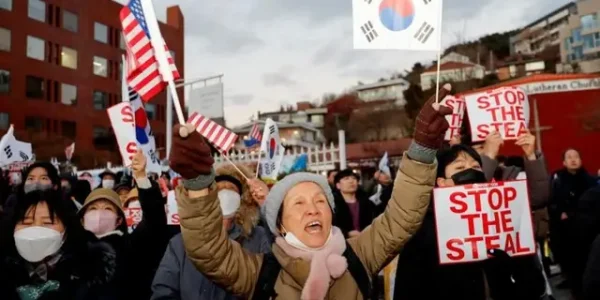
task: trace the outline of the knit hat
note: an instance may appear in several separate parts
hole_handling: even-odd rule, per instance
[[[291,174],[279,181],[270,189],[265,202],[261,208],[261,212],[269,227],[269,228],[273,234],[278,235],[277,222],[277,217],[281,208],[284,199],[289,190],[301,182],[313,182],[320,186],[324,193],[333,212],[335,208],[334,198],[330,187],[325,177],[311,173],[303,172]]]
[[[117,213],[124,219],[125,219],[124,213],[121,204],[119,196],[116,192],[111,189],[103,188],[98,188],[91,192],[85,200],[83,205],[79,212],[80,218],[84,215],[88,206],[94,202],[100,200],[105,200],[111,203],[117,207],[118,211]]]

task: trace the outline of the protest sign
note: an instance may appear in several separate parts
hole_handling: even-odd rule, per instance
[[[165,205],[165,209],[167,216],[167,225],[180,225],[179,221],[178,208],[177,203],[175,197],[175,191],[172,190],[168,192],[167,200],[167,204]],[[139,205],[129,206],[131,207],[124,208],[124,212],[126,219],[127,226],[130,232],[133,231],[142,220],[143,214],[141,207]]]
[[[512,256],[535,254],[535,246],[526,180],[486,183],[434,189],[434,206],[440,264],[461,263],[485,260],[487,256],[487,250],[492,248],[503,250]]]
[[[452,110],[452,114],[444,116],[449,124],[449,127],[445,134],[445,140],[449,142],[453,136],[459,135],[463,119],[465,108],[465,99],[461,97],[456,97],[451,95],[444,98],[440,103],[440,104],[448,107]]]
[[[136,117],[130,102],[122,102],[107,109],[112,128],[118,143],[124,166],[128,166],[131,165],[133,157],[139,148],[144,152],[147,160],[147,164],[146,168],[148,172],[161,173],[160,161],[154,147],[154,137],[149,135],[149,142],[145,144],[141,145],[137,138],[136,129]]]
[[[511,87],[505,87],[465,96],[466,106],[468,114],[473,142],[484,141],[487,136],[493,132],[498,132],[504,140],[516,140],[521,134],[525,133],[528,127],[530,117],[529,112],[529,103],[528,98],[525,92],[519,88]]]

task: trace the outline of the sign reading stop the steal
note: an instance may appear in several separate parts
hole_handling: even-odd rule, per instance
[[[486,183],[434,189],[434,206],[440,264],[471,262],[485,260],[488,256],[487,249],[501,249],[511,256],[535,254],[535,246],[526,180],[513,181]]]
[[[466,106],[470,124],[472,140],[474,142],[484,141],[489,134],[493,132],[498,132],[504,140],[515,140],[522,134],[526,132],[529,123],[530,115],[529,103],[527,95],[522,89],[513,87],[505,87],[465,96]]]

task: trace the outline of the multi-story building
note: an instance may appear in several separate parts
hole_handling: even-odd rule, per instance
[[[38,157],[56,156],[61,157],[65,146],[74,141],[76,145],[75,161],[85,168],[101,165],[106,161],[116,162],[120,160],[106,110],[111,106],[121,102],[121,58],[125,53],[119,16],[122,5],[111,0],[80,1],[64,0],[0,0],[0,131],[4,131],[13,123],[17,138],[31,142]],[[184,18],[178,6],[167,8],[167,22],[159,24],[161,31],[183,78],[184,54]],[[145,106],[159,147],[163,147],[165,138],[166,96],[163,92]],[[183,91],[178,95],[183,106]],[[56,137],[62,137],[58,143]]]
[[[325,124],[324,120],[327,113],[327,108],[323,107],[316,107],[309,102],[298,102],[295,109],[281,107],[280,111],[270,112],[257,112],[257,122],[260,126],[262,131],[265,119],[270,118],[278,124],[280,136],[284,145],[288,147],[312,147],[324,141],[323,132]],[[232,130],[241,136],[236,147],[243,148],[243,139],[247,137],[254,123],[250,122],[236,127]]]
[[[561,59],[563,72],[578,72],[591,73],[600,72],[600,1],[594,0],[581,0],[576,3],[578,14],[570,16],[568,25],[560,30],[561,50]]]
[[[311,148],[320,145],[324,142],[320,131],[310,124],[306,123],[280,122],[276,122],[281,140],[282,144],[288,149],[295,148]],[[254,124],[254,122],[250,122],[239,126],[233,129],[233,131],[240,136],[235,146],[236,149],[241,149],[245,148],[243,141],[248,138],[248,135]],[[262,133],[264,129],[265,120],[263,120],[256,121]]]
[[[472,63],[468,57],[454,52],[452,52],[441,58],[440,71],[440,82],[464,82],[473,79],[480,79],[484,77],[486,72],[485,67],[478,64]],[[420,76],[421,86],[422,90],[427,90],[431,88],[435,88],[437,76],[437,65],[434,64],[423,72]]]
[[[395,101],[396,104],[401,105],[405,105],[404,95],[403,93],[409,86],[408,82],[404,79],[398,78],[399,79],[385,80],[370,84],[361,84],[354,87],[353,89],[356,93],[359,99],[365,102],[380,101],[386,100],[387,101]]]
[[[560,38],[559,33],[561,29],[568,25],[570,16],[576,14],[577,10],[575,2],[570,2],[538,19],[522,28],[518,33],[510,38],[510,51],[511,55],[521,54],[528,55],[536,54],[542,52],[548,46],[556,45],[560,44]]]

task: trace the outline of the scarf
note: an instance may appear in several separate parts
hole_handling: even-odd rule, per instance
[[[331,278],[337,279],[342,276],[347,269],[347,263],[346,258],[341,255],[346,249],[346,244],[344,236],[339,228],[333,227],[330,239],[323,247],[315,251],[311,251],[301,250],[291,246],[281,237],[276,238],[277,245],[289,256],[295,258],[300,258],[310,262],[310,270],[305,284],[302,291],[301,300],[323,300],[329,289]]]

